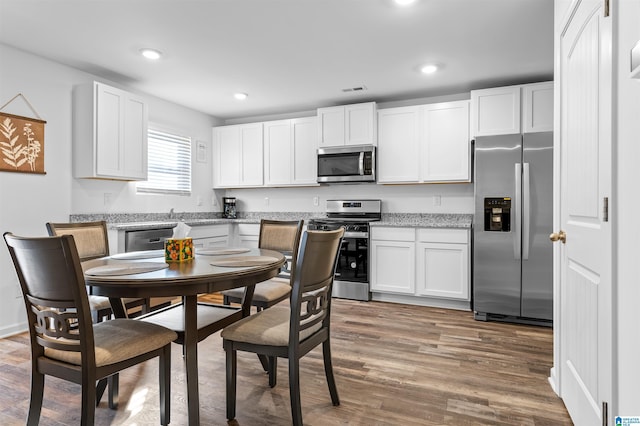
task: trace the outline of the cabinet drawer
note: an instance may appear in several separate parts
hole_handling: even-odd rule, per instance
[[[225,224],[223,225],[213,225],[205,226],[207,225],[195,226],[192,227],[189,235],[194,239],[214,237],[229,236],[229,225]]]
[[[415,228],[385,227],[371,227],[371,238],[375,240],[402,241],[408,241],[415,242]]]
[[[426,228],[422,229],[418,229],[417,242],[429,242],[452,243],[458,243],[465,244],[469,242],[469,231],[465,229],[448,229],[450,228],[443,229]]]
[[[260,228],[260,224],[238,224],[238,235],[251,235],[258,236],[259,234]]]

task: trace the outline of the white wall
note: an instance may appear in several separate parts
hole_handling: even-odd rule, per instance
[[[640,318],[638,314],[640,303],[640,275],[638,266],[640,233],[638,222],[638,212],[640,212],[640,191],[638,187],[638,162],[640,158],[640,79],[634,80],[630,78],[630,50],[640,38],[640,1],[636,0],[614,2],[617,24],[614,29],[618,39],[617,59],[618,63],[617,76],[617,87],[613,88],[617,96],[617,137],[614,155],[614,196],[612,212],[616,245],[614,255],[615,262],[613,267],[617,293],[614,297],[617,302],[615,322],[617,326],[617,333],[614,337],[616,342],[617,368],[618,387],[614,391],[614,415],[629,416],[640,416]]]
[[[473,191],[473,184],[461,184],[382,185],[374,184],[342,184],[322,185],[318,187],[242,189],[227,190],[225,195],[237,197],[237,207],[239,211],[255,211],[272,212],[283,211],[306,212],[326,212],[326,200],[331,199],[373,198],[382,200],[383,213],[467,213],[472,214],[474,210]],[[433,205],[435,196],[440,196],[440,206]],[[319,198],[318,206],[313,205],[314,196]]]
[[[193,193],[191,197],[135,195],[135,184],[112,181],[77,180],[72,177],[72,90],[75,85],[87,83],[99,78],[76,70],[14,49],[0,43],[0,106],[19,93],[23,94],[46,122],[44,147],[46,175],[0,172],[0,234],[9,231],[19,235],[46,235],[45,222],[50,221],[67,221],[70,213],[141,212],[168,212],[172,206],[177,211],[219,211],[219,207],[212,207],[212,191],[211,152],[212,126],[220,124],[217,119],[144,94],[149,103],[150,121],[160,123],[180,131],[184,131],[195,140],[204,141],[208,148],[208,163],[194,163]],[[26,328],[23,303],[19,296],[18,282],[4,242],[0,246],[0,309],[0,337]],[[33,117],[33,113],[22,100],[18,99],[2,110],[8,113]],[[105,206],[103,193],[111,193],[112,202]],[[198,195],[202,200],[202,206],[197,205]],[[118,86],[110,81],[98,80]]]

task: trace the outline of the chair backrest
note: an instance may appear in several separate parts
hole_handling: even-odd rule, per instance
[[[27,238],[5,233],[4,238],[17,273],[24,298],[31,340],[32,359],[43,356],[45,347],[65,351],[80,352],[82,361],[95,364],[94,338],[90,310],[82,268],[73,236]]]
[[[297,258],[304,220],[294,221],[282,221],[268,220],[262,219],[260,225],[260,230],[258,246],[263,249],[268,249],[278,251],[291,258],[291,264],[294,266]]]
[[[339,250],[344,232],[344,228],[331,231],[306,231],[303,235],[298,256],[292,274],[291,313],[289,342],[298,343],[301,335],[308,336],[323,328],[329,328],[332,288]]]
[[[109,248],[107,226],[105,221],[98,221],[94,222],[72,223],[46,223],[48,233],[52,236],[69,235],[73,235],[78,252],[81,261],[89,260],[102,257],[109,255]]]

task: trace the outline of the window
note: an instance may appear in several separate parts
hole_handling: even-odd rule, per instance
[[[148,133],[148,180],[137,184],[137,192],[152,193],[167,193],[185,195],[191,195],[191,138],[153,129],[149,128]]]

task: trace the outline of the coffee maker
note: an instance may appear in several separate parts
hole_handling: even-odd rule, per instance
[[[223,217],[225,218],[234,219],[237,217],[236,204],[236,198],[234,197],[223,197]]]

